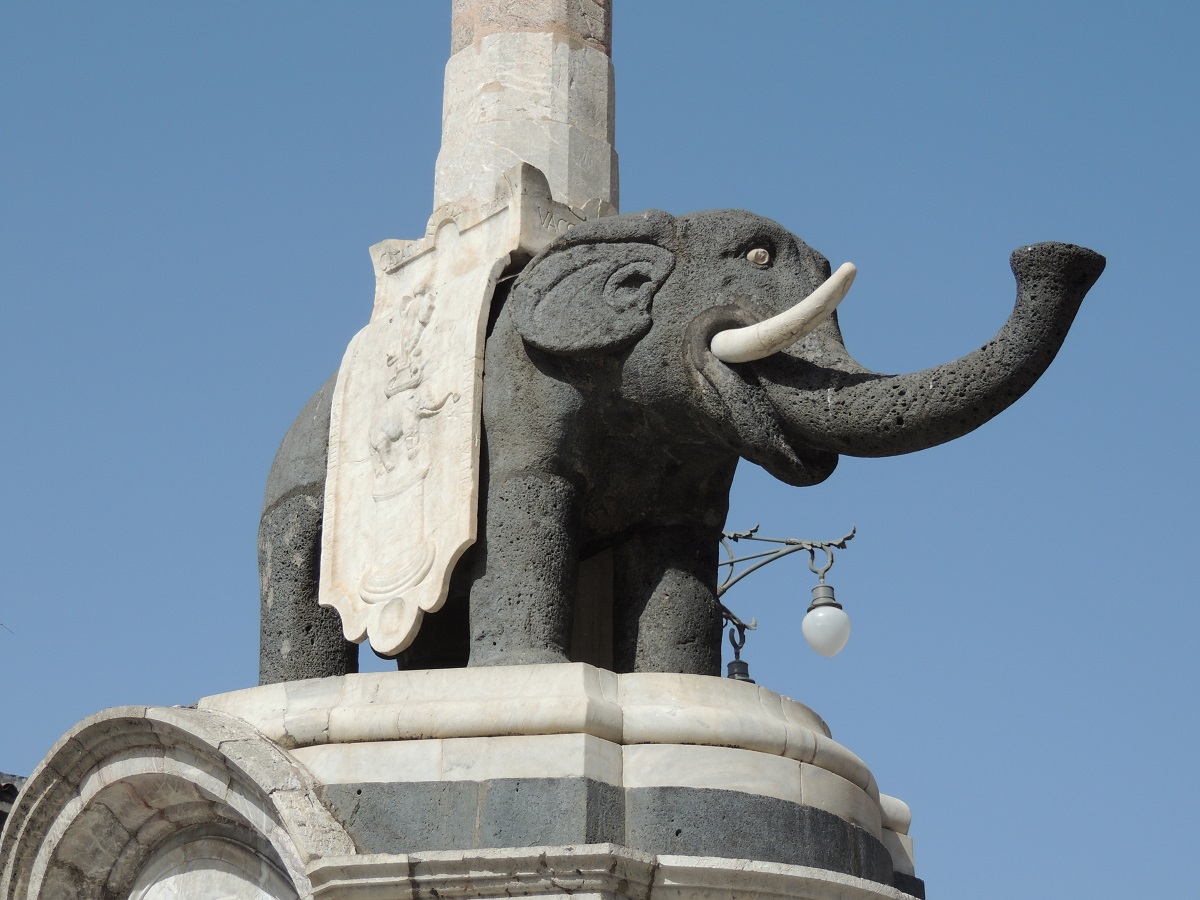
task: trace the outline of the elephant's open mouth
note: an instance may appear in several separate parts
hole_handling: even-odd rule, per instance
[[[749,312],[735,305],[724,305],[707,309],[689,324],[685,337],[685,350],[704,410],[715,425],[716,433],[743,457],[761,466],[777,478],[795,486],[807,486],[822,482],[831,475],[837,464],[837,454],[796,445],[790,441],[780,421],[780,411],[774,406],[751,364],[725,364],[710,351],[712,335],[724,330],[752,325],[756,320]],[[731,427],[736,440],[729,441]]]

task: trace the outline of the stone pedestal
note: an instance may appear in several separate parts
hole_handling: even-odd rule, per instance
[[[822,720],[806,707],[756,685],[712,678],[661,674],[618,675],[583,664],[365,674],[265,686],[203,699],[195,708],[121,708],[89,717],[60,741],[30,779],[0,840],[0,897],[259,898],[360,898],[562,896],[605,898],[904,898],[923,894],[913,871],[906,805],[879,792],[866,765],[831,738]]]

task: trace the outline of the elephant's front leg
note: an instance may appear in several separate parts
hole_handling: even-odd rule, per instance
[[[718,536],[707,527],[678,525],[643,529],[614,549],[614,664],[617,672],[669,672],[710,675],[720,675],[721,620],[716,595],[716,580]]]
[[[526,471],[491,480],[487,493],[482,557],[484,570],[472,587],[470,596],[471,666],[568,662],[578,565],[578,488],[564,477]]]

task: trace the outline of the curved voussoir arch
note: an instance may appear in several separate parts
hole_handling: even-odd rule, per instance
[[[323,856],[353,854],[353,844],[315,796],[308,772],[284,751],[245,722],[219,712],[181,708],[122,707],[89,716],[62,738],[31,776],[0,838],[0,900],[70,897],[104,899],[134,895],[154,900],[157,883],[202,898],[209,889],[225,891],[232,882],[245,886],[238,896],[289,898],[312,896],[306,872],[310,863]]]

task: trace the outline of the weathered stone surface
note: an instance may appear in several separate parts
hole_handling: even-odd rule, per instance
[[[331,405],[336,372],[305,406],[283,440],[269,475],[259,528],[258,543],[260,581],[260,684],[356,672],[358,668],[358,646],[344,639],[336,611],[318,606],[321,536]]]
[[[664,673],[615,674],[583,663],[510,667],[495,672],[477,668],[362,674],[253,688],[202,698],[198,711],[215,711],[240,718],[278,742],[287,743],[286,717],[327,710],[331,728],[320,742],[343,743],[378,740],[583,733],[618,743],[669,743],[740,747],[820,765],[865,788],[871,773],[859,758],[830,738],[827,725],[810,709],[765,687],[727,679]],[[818,760],[810,750],[818,736],[824,748]],[[815,736],[810,743],[798,739],[801,730]]]
[[[478,838],[482,846],[525,846],[574,843],[591,844],[609,842],[624,843],[624,797],[621,788],[585,779],[515,779],[489,781],[480,801]],[[564,835],[562,839],[545,840],[548,834]]]
[[[735,747],[696,746],[675,744],[630,744],[623,747],[621,781],[626,787],[656,787],[665,785],[701,789],[722,789],[775,798],[799,803],[805,800],[801,788],[802,765],[786,758]]]
[[[529,163],[545,173],[554,198],[576,209],[597,198],[618,207],[617,156],[614,149],[614,93],[611,60],[611,3],[591,0],[535,0],[519,3],[458,0],[454,6],[453,54],[447,65],[444,90],[442,143],[435,170],[434,207],[486,201],[497,178],[517,164]]]
[[[774,798],[723,791],[668,787],[628,789],[626,793],[626,843],[644,852],[760,860],[827,869],[890,885],[893,871],[890,855],[879,840],[866,831],[820,809]]]
[[[368,855],[325,860],[313,867],[311,875],[315,898],[346,896],[343,891],[366,900],[391,900],[396,897],[456,897],[495,900],[510,897],[562,897],[565,893],[578,900],[777,900],[782,897],[799,900],[911,900],[911,896],[886,885],[827,870],[769,862],[722,858],[648,854],[611,844],[594,845]]]
[[[621,788],[585,779],[500,779],[488,781],[384,782],[325,785],[321,797],[354,839],[360,853],[435,850],[623,842],[624,821],[623,794]]]
[[[130,900],[175,900],[182,898],[236,897],[240,900],[293,900],[299,896],[286,875],[262,855],[218,833],[213,835],[202,835],[155,855],[142,870],[129,895]]]
[[[292,753],[321,783],[330,784],[376,781],[487,781],[505,778],[584,778],[616,785],[629,776],[629,767],[623,763],[622,747],[591,735],[575,733],[556,735],[505,735],[490,737],[402,740],[329,744],[296,748]]]
[[[365,674],[256,688],[203,699],[199,706],[240,717],[290,747],[294,758],[337,799],[343,815],[362,815],[375,822],[389,802],[371,800],[380,784],[469,785],[555,781],[603,784],[623,790],[681,789],[755,796],[822,810],[882,841],[895,829],[907,830],[910,813],[901,801],[880,796],[871,772],[859,758],[831,738],[823,720],[807,707],[758,685],[724,679],[666,673],[615,674],[581,664]],[[426,810],[458,809],[471,792],[461,787],[422,788]],[[885,846],[901,854],[897,867],[911,869],[911,842],[894,841]],[[478,835],[482,805],[469,816],[472,835]],[[542,842],[583,838],[545,835]],[[369,798],[357,807],[359,789]]]
[[[749,859],[826,869],[890,885],[894,876],[891,858],[883,844],[867,832],[827,812],[795,802],[731,791],[674,787],[622,788],[582,779],[501,779],[486,781],[332,784],[322,788],[322,797],[364,854],[612,842],[645,853]]]
[[[908,876],[915,877],[915,864],[912,839],[907,834],[885,829],[882,833],[882,840],[891,855],[893,867],[896,873]]]
[[[893,884],[898,890],[904,894],[917,898],[917,900],[925,900],[925,884],[923,880],[913,875],[897,871],[894,874]]]
[[[908,804],[897,798],[886,795],[880,794],[879,799],[883,827],[903,835],[907,835],[911,825],[912,813]]]
[[[612,0],[454,0],[452,7],[452,54],[492,33],[539,32],[556,33],[572,40],[584,43],[610,56],[612,41]]]
[[[917,895],[910,838],[881,827],[885,815],[871,775],[848,750],[838,754],[822,720],[806,708],[756,685],[677,674],[615,675],[588,665],[375,673],[270,685],[202,700],[199,708],[123,708],[92,716],[70,732],[31,778],[0,845],[0,898],[128,896],[148,900],[215,891],[254,898],[333,897],[350,888],[387,898],[407,889],[492,899],[518,887],[533,896],[570,890],[583,897],[753,897],[824,896],[816,887],[836,885],[841,897],[897,897],[892,882]],[[907,807],[887,797],[887,824],[907,828]],[[263,736],[260,725],[291,740],[291,754]],[[826,771],[789,754],[818,757],[849,777]],[[564,852],[579,864],[559,872]],[[623,710],[637,711],[626,734]],[[794,740],[801,729],[811,730],[813,741]],[[812,789],[805,774],[822,776]]]
[[[411,852],[424,846],[430,849],[449,849],[477,846],[473,841],[479,798],[479,785],[467,782],[427,782],[418,784],[395,783],[332,784],[321,787],[321,799],[353,838],[359,852]]]
[[[227,888],[238,896],[293,897],[307,889],[306,865],[323,855],[351,853],[354,844],[314,796],[311,780],[296,761],[244,722],[217,712],[177,708],[122,708],[91,716],[66,735],[31,777],[0,839],[0,899],[23,900],[30,896],[96,898],[127,895],[147,900],[163,897],[200,895],[210,876],[225,885],[244,876],[266,892],[258,894]],[[155,870],[155,861],[178,850],[174,863]]]
[[[241,718],[280,745],[291,748],[310,742],[344,743],[432,738],[583,733],[617,741],[621,732],[621,712],[617,702],[617,675],[582,664],[515,668],[501,674],[483,669],[456,669],[385,673],[368,673],[251,688],[199,700],[200,710],[213,710]],[[315,715],[329,718],[327,732],[309,732],[307,742],[287,730],[288,720],[308,722]]]
[[[282,442],[268,476],[263,505],[264,510],[270,509],[286,495],[306,485],[322,485],[322,493],[327,467],[329,416],[336,376],[336,371],[307,402],[296,418]]]

